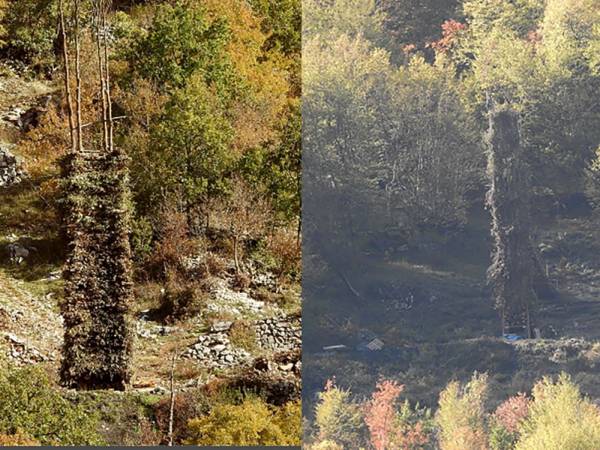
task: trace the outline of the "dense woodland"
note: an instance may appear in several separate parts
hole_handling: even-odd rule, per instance
[[[299,371],[300,249],[300,70],[301,12],[299,0],[175,0],[171,1],[81,0],[0,0],[0,226],[0,445],[169,444],[228,445],[297,444],[300,437]]]
[[[303,410],[307,420],[306,441],[315,448],[569,449],[598,448],[597,433],[584,431],[597,427],[600,302],[599,216],[600,107],[600,3],[595,0],[530,0],[396,1],[305,1],[303,55],[304,396]]]

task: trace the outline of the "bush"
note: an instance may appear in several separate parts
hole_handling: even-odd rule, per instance
[[[457,382],[451,382],[440,395],[439,408],[436,416],[436,420],[439,427],[439,445],[442,450],[487,450],[487,439],[485,427],[485,415],[484,404],[487,388],[487,376],[475,373],[472,379],[463,387]]]
[[[237,321],[232,324],[230,331],[230,342],[235,346],[250,352],[257,350],[258,344],[256,332],[252,325],[244,321]]]
[[[51,383],[46,373],[39,367],[30,366],[22,368],[5,368],[0,375],[0,434],[15,436],[19,430],[23,430],[33,439],[44,445],[97,445],[102,443],[97,431],[98,423],[98,417],[80,405],[74,404],[62,396],[58,390]]]
[[[11,434],[0,434],[0,447],[25,446],[39,446],[40,444],[38,441],[32,438],[18,429],[15,433]]]
[[[329,381],[324,391],[318,394],[319,401],[315,411],[315,422],[318,429],[318,439],[322,441],[331,441],[339,444],[346,448],[357,448],[365,429],[363,419],[359,405],[353,402],[350,397],[351,393],[333,385],[333,382]]]
[[[540,449],[551,450],[595,450],[600,448],[600,410],[588,400],[583,398],[578,388],[567,375],[562,374],[556,383],[549,378],[545,378],[534,386],[533,393],[534,400],[531,404],[529,415],[519,428],[522,436],[516,446],[516,450],[536,450]]]
[[[299,403],[289,404],[281,408],[277,409],[269,405],[261,399],[256,397],[248,397],[239,405],[223,404],[215,406],[208,415],[189,421],[189,429],[191,437],[185,444],[205,446],[220,445],[299,445],[301,416]]]
[[[173,279],[168,282],[165,291],[160,300],[160,305],[158,315],[168,322],[173,322],[194,316],[200,313],[205,303],[205,295],[200,286],[196,283],[187,283],[179,279]]]
[[[173,436],[175,444],[181,444],[186,439],[190,437],[188,426],[188,422],[192,419],[200,415],[208,413],[208,404],[205,396],[196,392],[191,393],[183,393],[175,395],[173,425]],[[168,443],[168,435],[171,398],[168,396],[158,402],[154,407],[154,414],[157,426],[162,436],[162,444]]]

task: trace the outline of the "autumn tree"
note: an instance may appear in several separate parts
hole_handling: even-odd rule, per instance
[[[465,386],[455,381],[448,384],[446,388],[440,393],[439,402],[439,408],[436,414],[436,421],[439,428],[438,444],[442,450],[487,450],[487,438],[485,424],[485,401],[487,393],[487,375],[475,374]]]
[[[395,428],[396,408],[395,404],[404,387],[392,380],[383,380],[377,383],[376,389],[371,398],[365,405],[365,421],[369,430],[371,445],[377,450],[384,450],[390,447],[394,438]]]
[[[266,233],[271,216],[271,209],[268,201],[262,193],[258,192],[240,177],[236,177],[233,180],[230,193],[221,200],[215,209],[216,221],[218,221],[221,228],[227,230],[231,235],[235,268],[237,273],[242,272],[242,246],[248,238],[259,238]]]
[[[360,406],[351,399],[351,393],[347,390],[337,387],[332,381],[328,381],[324,391],[318,394],[318,403],[315,409],[315,422],[318,432],[317,437],[319,441],[329,441],[340,445],[344,448],[355,448],[359,446],[364,425],[362,416]]]
[[[549,378],[545,378],[537,383],[533,389],[533,400],[530,404],[528,416],[519,424],[518,428],[521,435],[515,447],[516,450],[531,450],[543,448],[548,450],[573,449],[591,450],[600,447],[600,413],[597,406],[582,395],[578,388],[566,374],[562,374],[555,382]]]

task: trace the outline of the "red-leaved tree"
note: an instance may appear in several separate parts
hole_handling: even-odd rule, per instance
[[[389,380],[380,380],[377,385],[375,391],[372,395],[370,400],[366,402],[364,409],[365,421],[369,430],[371,443],[375,450],[384,450],[389,447],[389,444],[395,433],[395,424],[396,414],[395,403],[404,387],[396,382]]]
[[[513,433],[517,432],[519,424],[525,419],[529,412],[530,400],[522,393],[519,394],[508,399],[501,404],[496,410],[493,415],[497,422],[505,428],[508,432]]]
[[[440,40],[430,43],[429,46],[438,52],[445,53],[450,50],[453,45],[456,41],[459,33],[467,28],[467,25],[452,19],[445,21],[442,25],[442,37]]]

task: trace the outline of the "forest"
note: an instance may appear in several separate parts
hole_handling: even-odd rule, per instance
[[[301,127],[300,108],[301,1],[297,0],[0,0],[0,445],[299,445],[301,433],[300,198]]]
[[[600,5],[597,0],[423,0],[412,2],[400,0],[306,0],[303,14],[303,265],[304,365],[303,388],[304,442],[308,448],[440,449],[598,449],[600,334],[600,202]]]

